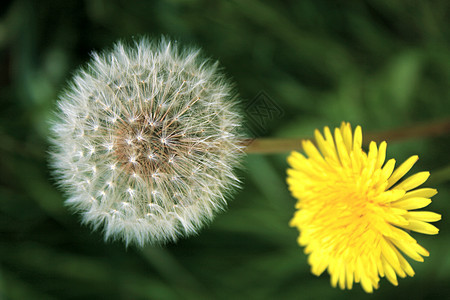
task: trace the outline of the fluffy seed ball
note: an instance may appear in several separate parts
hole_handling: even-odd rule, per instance
[[[201,59],[195,49],[179,49],[172,43],[163,39],[157,43],[143,38],[130,47],[118,42],[111,51],[100,54],[95,53],[87,66],[76,73],[69,88],[60,96],[57,119],[52,126],[53,136],[52,162],[60,185],[69,193],[67,204],[82,214],[83,221],[97,228],[104,228],[105,238],[121,239],[127,244],[162,243],[195,233],[206,222],[212,219],[214,214],[226,205],[225,195],[239,183],[233,171],[242,154],[239,133],[241,118],[236,108],[237,96],[228,82],[217,69],[217,65]]]

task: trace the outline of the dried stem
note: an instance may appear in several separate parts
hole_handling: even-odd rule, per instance
[[[445,135],[450,135],[450,119],[446,119],[440,121],[412,126],[377,132],[370,132],[364,135],[365,143],[369,143],[371,141],[379,142],[384,141],[396,141],[417,138],[431,137]],[[257,153],[268,154],[288,152],[294,150],[300,150],[302,147],[302,140],[307,139],[312,139],[309,137],[304,138],[266,138],[248,139],[241,141],[246,147],[246,153]]]

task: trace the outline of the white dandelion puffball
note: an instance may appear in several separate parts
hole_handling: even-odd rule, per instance
[[[68,194],[67,204],[82,215],[83,222],[104,230],[105,239],[121,239],[127,244],[162,243],[195,233],[203,225],[212,219],[215,213],[226,206],[225,195],[239,184],[233,171],[243,154],[240,133],[241,116],[237,108],[237,95],[228,81],[217,69],[217,64],[200,58],[198,49],[178,49],[176,45],[164,39],[154,42],[141,38],[130,47],[118,42],[111,51],[93,55],[92,60],[83,68],[76,72],[69,87],[59,98],[57,117],[52,126],[52,163],[59,184]]]

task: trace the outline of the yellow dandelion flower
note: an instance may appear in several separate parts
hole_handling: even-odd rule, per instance
[[[328,126],[324,130],[324,136],[316,129],[315,136],[318,148],[309,140],[303,141],[303,148],[307,157],[295,151],[288,157],[288,162],[292,168],[288,170],[287,182],[292,195],[298,199],[295,214],[289,225],[297,228],[300,232],[298,243],[305,248],[312,273],[318,276],[327,269],[331,277],[331,286],[352,289],[353,282],[360,283],[363,289],[369,293],[378,288],[380,277],[385,277],[394,285],[398,284],[397,277],[414,276],[414,271],[405,258],[404,254],[417,261],[423,261],[423,257],[430,254],[407,231],[415,231],[420,233],[433,235],[438,233],[438,228],[428,223],[440,220],[441,216],[433,212],[416,210],[431,204],[430,198],[438,192],[434,189],[428,188],[415,189],[428,179],[430,172],[420,172],[398,182],[411,168],[418,159],[418,155],[410,157],[394,171],[395,159],[390,159],[385,164],[386,150],[386,141],[377,146],[375,142],[370,143],[368,154],[362,150],[362,131],[359,125],[353,134],[349,123],[342,123],[341,127],[335,129],[334,138]]]

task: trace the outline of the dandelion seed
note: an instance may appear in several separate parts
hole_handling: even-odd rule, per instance
[[[397,277],[414,276],[414,271],[403,255],[404,254],[417,261],[423,261],[423,256],[430,255],[406,230],[414,231],[425,234],[437,234],[439,229],[428,223],[440,220],[441,216],[433,212],[416,210],[426,206],[431,202],[429,198],[436,194],[436,190],[428,188],[416,189],[427,180],[429,172],[421,172],[400,181],[418,159],[416,155],[407,160],[394,171],[395,160],[391,159],[385,163],[386,149],[386,141],[378,146],[372,141],[367,154],[361,149],[362,141],[361,127],[358,126],[353,134],[349,123],[342,123],[341,128],[336,128],[333,136],[329,129],[325,127],[325,137],[316,129],[315,136],[318,148],[310,141],[304,141],[302,145],[307,157],[294,151],[287,159],[292,169],[288,169],[288,185],[293,196],[298,199],[296,207],[297,211],[289,224],[300,231],[298,243],[305,248],[312,273],[318,276],[327,269],[331,277],[331,286],[351,289],[354,282],[360,283],[363,289],[369,293],[378,288],[380,277],[385,277],[394,285],[398,284]]]
[[[131,155],[129,159],[129,162],[133,164],[136,164],[137,163],[136,158],[134,155]]]
[[[166,39],[157,42],[141,39],[130,47],[118,42],[110,52],[95,54],[87,66],[76,73],[69,88],[60,97],[57,119],[52,126],[53,136],[52,162],[60,184],[67,192],[69,197],[67,202],[73,209],[82,214],[84,222],[104,230],[105,238],[121,239],[127,244],[163,243],[196,233],[204,224],[211,220],[216,212],[224,208],[223,198],[239,182],[233,171],[242,156],[240,129],[241,116],[236,107],[237,101],[236,93],[226,79],[217,69],[217,65],[201,58],[197,49],[179,49]],[[98,200],[90,202],[92,195],[98,195]],[[210,188],[208,194],[201,189],[206,186]],[[183,204],[174,198],[183,198]],[[85,169],[90,165],[96,168]],[[153,206],[146,205],[155,202]]]

